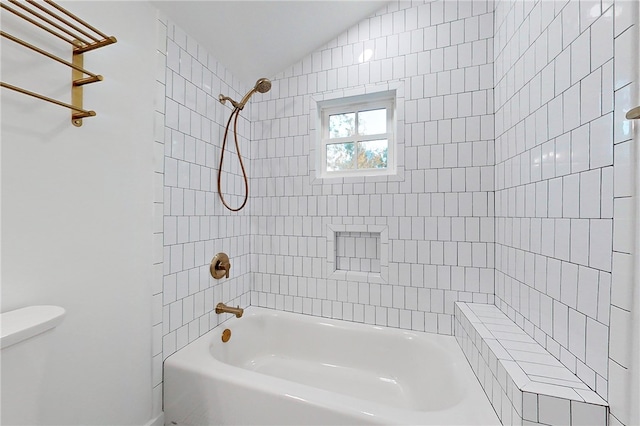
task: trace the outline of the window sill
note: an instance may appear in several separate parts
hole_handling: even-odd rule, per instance
[[[315,170],[310,170],[310,184],[314,185],[327,184],[370,183],[401,182],[405,180],[404,173],[404,167],[398,167],[394,173],[374,175],[340,176],[321,176],[317,175]]]

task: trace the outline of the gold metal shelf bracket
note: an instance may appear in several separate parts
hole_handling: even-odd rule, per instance
[[[83,109],[83,85],[103,81],[103,76],[91,72],[83,68],[83,53],[118,42],[116,38],[105,34],[51,0],[43,0],[50,8],[33,0],[26,0],[27,4],[39,10],[34,9],[16,0],[7,0],[13,5],[19,7],[21,11],[13,8],[4,2],[0,2],[0,7],[21,19],[72,45],[72,62],[67,61],[19,38],[0,30],[0,36],[7,39],[57,62],[72,68],[71,95],[71,105],[61,101],[0,81],[0,87],[15,91],[48,102],[71,109],[71,120],[73,125],[77,127],[81,126],[83,118],[96,116],[95,111]],[[64,18],[60,13],[65,14]]]

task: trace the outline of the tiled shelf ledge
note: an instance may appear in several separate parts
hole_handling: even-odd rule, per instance
[[[608,404],[496,307],[492,305],[455,302],[455,336],[492,404],[502,423],[506,425],[607,425]]]

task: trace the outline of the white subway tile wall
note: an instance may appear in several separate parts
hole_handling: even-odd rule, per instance
[[[166,19],[158,19],[156,26],[157,35],[156,48],[155,98],[153,155],[154,171],[153,178],[154,184],[153,207],[153,242],[152,317],[152,417],[155,418],[161,415],[163,408],[163,315],[163,269],[164,243],[163,239],[164,213],[163,197],[164,191],[164,172],[165,102],[167,27]]]
[[[356,25],[275,78],[270,92],[253,100],[251,159],[252,211],[252,269],[254,281],[251,304],[290,311],[415,330],[452,334],[453,302],[458,301],[493,303],[494,286],[493,167],[494,154],[493,113],[493,13],[491,1],[395,2]],[[398,176],[371,178],[317,179],[315,159],[316,101],[395,89],[397,102]],[[389,261],[387,276],[352,274],[341,278],[327,268],[328,227],[375,225],[387,228],[389,245],[381,247],[380,259]],[[372,51],[371,60],[364,61],[361,54]],[[338,270],[346,260],[338,260]]]
[[[217,199],[217,174],[224,131],[231,109],[219,103],[218,96],[221,92],[238,100],[244,89],[223,66],[177,25],[160,16],[157,52],[155,151],[155,177],[156,182],[154,239],[157,252],[154,258],[153,323],[153,357],[154,413],[158,414],[162,408],[162,363],[167,357],[227,319],[229,314],[215,315],[214,308],[218,301],[244,307],[250,305],[250,206],[237,213],[229,213]],[[223,168],[222,189],[228,203],[233,207],[241,205],[244,195],[244,186],[232,134],[229,134]],[[214,280],[209,273],[209,263],[217,252],[226,252],[230,257],[232,267],[230,279]],[[248,106],[238,121],[240,151],[248,162],[250,125],[247,117],[250,110]]]
[[[497,1],[495,13],[495,129],[496,305],[599,395],[608,400],[611,361],[626,369],[628,361],[615,353],[617,333],[612,331],[609,349],[610,324],[617,314],[629,315],[628,303],[616,298],[625,307],[611,306],[613,272],[614,297],[629,292],[628,260],[631,252],[630,234],[624,222],[629,217],[625,205],[631,197],[630,164],[631,159],[629,126],[621,124],[619,109],[630,106],[626,97],[633,78],[628,58],[633,57],[629,39],[638,33],[625,18],[619,19],[620,3],[627,8],[634,2],[598,2],[572,0],[528,2]]]
[[[610,207],[613,212],[613,249],[611,289],[611,305],[609,339],[609,402],[612,414],[611,424],[632,424],[629,419],[632,401],[627,395],[631,381],[631,349],[628,340],[632,319],[630,292],[637,283],[633,279],[629,269],[634,255],[634,248],[630,230],[638,223],[637,212],[633,213],[633,172],[632,168],[634,152],[632,146],[633,130],[623,115],[640,102],[638,98],[634,98],[633,93],[638,93],[637,86],[640,82],[636,80],[639,72],[637,68],[638,42],[640,35],[638,24],[633,18],[639,16],[639,2],[617,1],[614,5],[614,49],[613,98],[608,97],[606,101],[614,106],[613,119],[614,197]]]

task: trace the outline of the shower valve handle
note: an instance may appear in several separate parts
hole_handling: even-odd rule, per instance
[[[213,278],[218,279],[224,278],[229,278],[230,270],[231,266],[228,255],[224,253],[217,253],[213,258],[210,264],[210,272]]]
[[[229,278],[230,270],[230,263],[226,262],[227,263],[219,262],[218,263],[216,266],[216,269],[220,271],[224,271],[225,272],[224,276],[226,277],[224,278]]]

